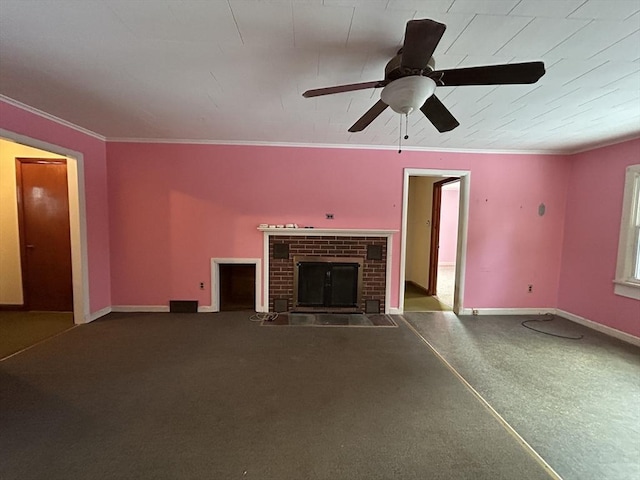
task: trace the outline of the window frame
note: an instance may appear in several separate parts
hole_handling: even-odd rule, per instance
[[[636,223],[640,217],[640,164],[627,166],[625,174],[625,182],[617,261],[616,272],[614,283],[614,294],[640,300],[640,278],[634,278],[634,271],[637,267],[636,263],[640,263],[638,252],[640,241],[638,231],[639,227]]]

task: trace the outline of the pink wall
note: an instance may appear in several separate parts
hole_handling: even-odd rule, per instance
[[[640,302],[614,295],[611,282],[615,269],[625,167],[640,159],[640,139],[572,156],[469,154],[372,150],[161,144],[108,143],[0,101],[0,128],[74,150],[84,154],[90,309],[92,313],[110,305],[166,305],[170,298],[194,298],[209,306],[210,257],[262,257],[262,236],[255,228],[258,223],[297,223],[323,227],[400,229],[403,167],[472,171],[467,256],[465,308],[500,308],[555,307],[640,337]],[[394,236],[391,306],[398,305],[400,237]],[[547,214],[538,217],[537,206],[544,201]],[[324,220],[324,213],[335,213],[335,221]],[[198,282],[205,281],[207,290],[198,290]],[[526,293],[526,285],[534,284],[534,292]]]
[[[569,183],[558,308],[636,336],[640,336],[640,301],[613,294],[613,282],[615,275],[625,176],[625,168],[629,165],[638,163],[640,158],[640,140],[635,140],[571,156],[571,175]]]
[[[392,150],[376,150],[165,144],[107,143],[112,285],[113,305],[166,305],[169,299],[198,299],[201,305],[210,305],[210,257],[262,257],[262,234],[255,229],[259,223],[295,223],[320,227],[401,229],[403,167],[472,170],[465,307],[552,307],[556,306],[568,168],[565,157],[536,155],[486,155],[404,151],[401,156]],[[393,245],[392,290],[391,307],[398,306],[400,239],[396,234]],[[548,213],[542,218],[537,215],[538,204],[544,200]],[[528,283],[535,284],[534,293],[526,293]],[[334,221],[325,220],[325,213],[335,213]],[[207,286],[203,292],[197,286],[202,280]]]
[[[459,200],[460,192],[459,188],[460,182],[456,182],[445,186],[442,191],[441,202],[441,217],[439,237],[439,243],[438,262],[441,264],[454,264],[456,260],[457,238],[459,207]]]
[[[94,312],[111,305],[110,276],[110,256],[108,214],[106,179],[106,151],[105,142],[55,122],[29,112],[0,100],[0,128],[82,153],[84,157],[84,175],[86,204],[90,312]]]

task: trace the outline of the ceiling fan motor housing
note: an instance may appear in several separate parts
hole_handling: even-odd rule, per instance
[[[395,80],[404,76],[413,75],[422,75],[427,74],[435,70],[435,61],[433,57],[431,57],[426,66],[421,70],[406,70],[401,67],[402,56],[401,51],[387,63],[385,67],[385,79],[390,80]]]
[[[419,75],[412,75],[403,77],[393,81],[383,88],[381,95],[381,99],[397,113],[409,115],[412,112],[421,108],[427,99],[433,95],[437,84],[430,78]]]

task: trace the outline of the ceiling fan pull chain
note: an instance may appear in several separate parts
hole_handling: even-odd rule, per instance
[[[402,117],[400,114],[399,136],[399,147],[398,154],[402,153],[401,152],[402,138]]]
[[[404,139],[406,140],[409,138],[408,133],[408,113],[405,113],[405,134]]]

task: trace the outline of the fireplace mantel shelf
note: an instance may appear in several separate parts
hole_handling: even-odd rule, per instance
[[[326,228],[278,228],[258,227],[258,230],[270,235],[278,235],[289,236],[293,235],[308,236],[321,236],[325,235],[340,236],[389,236],[399,232],[398,230],[382,229],[348,229]]]

